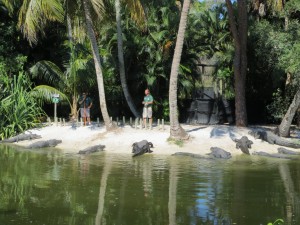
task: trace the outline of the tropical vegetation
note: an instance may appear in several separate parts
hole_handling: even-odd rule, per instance
[[[154,110],[156,118],[162,118],[170,121],[172,138],[179,139],[188,138],[178,124],[185,121],[187,111],[196,91],[209,85],[214,86],[222,82],[221,95],[230,101],[235,112],[235,120],[237,127],[255,123],[274,123],[278,125],[278,133],[282,136],[288,136],[292,124],[300,124],[299,106],[300,102],[299,79],[300,65],[299,55],[300,5],[298,0],[276,1],[213,1],[125,0],[79,0],[73,1],[51,0],[46,1],[38,0],[14,1],[0,0],[0,79],[1,91],[0,96],[1,130],[0,134],[1,138],[16,134],[36,125],[45,115],[52,116],[52,106],[49,102],[52,93],[59,93],[63,100],[58,106],[60,116],[73,119],[77,117],[77,99],[81,92],[88,91],[94,100],[92,118],[101,117],[108,130],[116,128],[110,117],[130,116],[139,117],[141,113],[143,92],[148,87],[155,99]],[[210,74],[212,83],[206,83],[200,63],[201,59],[211,59],[215,62],[214,71]],[[11,109],[16,115],[8,114]]]

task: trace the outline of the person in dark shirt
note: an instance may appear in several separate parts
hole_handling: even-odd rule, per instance
[[[87,122],[89,126],[91,124],[90,119],[90,109],[92,106],[92,101],[90,97],[89,96],[88,97],[86,92],[84,92],[80,97],[78,101],[78,102],[80,106],[80,111],[81,117],[82,117],[84,122],[84,126],[85,126]]]

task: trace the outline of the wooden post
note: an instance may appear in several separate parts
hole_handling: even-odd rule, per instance
[[[125,126],[125,116],[123,116],[123,126]]]
[[[136,118],[135,121],[135,129],[137,129],[138,125],[138,118]]]
[[[162,130],[164,130],[164,119],[162,119]]]
[[[51,125],[51,118],[49,117],[47,118],[48,124],[50,127]]]
[[[140,128],[143,129],[143,119],[140,119]]]
[[[132,117],[130,117],[129,125],[132,126]]]
[[[119,125],[119,118],[118,117],[116,118],[117,126]]]

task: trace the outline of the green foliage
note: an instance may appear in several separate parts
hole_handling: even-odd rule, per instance
[[[217,80],[223,81],[222,82],[222,86],[223,84],[222,90],[224,93],[224,97],[227,99],[233,99],[235,95],[234,90],[232,85],[233,71],[228,67],[226,68],[220,68],[218,69],[216,75],[217,73]]]
[[[270,222],[266,225],[283,225],[284,224],[284,220],[282,219],[278,219],[276,220],[272,223],[273,222]]]
[[[271,120],[271,121],[276,122],[278,123],[283,117],[287,110],[289,106],[289,103],[290,101],[284,97],[281,90],[279,89],[277,89],[277,91],[273,93],[273,97],[272,100],[273,100],[267,107],[268,110],[270,114]]]
[[[276,20],[272,17],[274,19],[254,21],[250,26],[249,49],[248,62],[249,68],[249,79],[247,80],[248,94],[249,99],[248,103],[254,100],[253,104],[259,108],[266,108],[266,112],[267,118],[274,122],[280,122],[281,119],[286,112],[299,86],[300,70],[299,57],[300,47],[299,43],[300,31],[299,33],[300,24],[298,20],[290,18],[288,25],[284,24],[281,20]],[[259,114],[263,114],[261,111]]]
[[[8,77],[2,70],[0,75],[3,87],[4,92],[2,94],[0,100],[0,113],[1,117],[0,126],[0,139],[7,138],[14,135],[21,133],[28,129],[35,127],[40,123],[39,118],[44,115],[44,114],[41,108],[38,104],[36,100],[31,94],[31,83],[25,73],[20,72],[18,76],[14,76],[13,79]]]

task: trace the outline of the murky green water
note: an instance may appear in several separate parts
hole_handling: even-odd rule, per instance
[[[132,159],[130,155],[121,155],[101,153],[84,157],[68,155],[64,155],[57,150],[51,150],[31,152],[0,145],[0,225],[106,225],[118,224],[139,225],[195,224],[212,225],[264,225],[278,218],[284,219],[287,224],[300,225],[299,193],[300,189],[300,160],[274,160],[244,156],[234,160],[224,161],[220,160],[216,161],[201,160],[185,157],[146,155]]]

